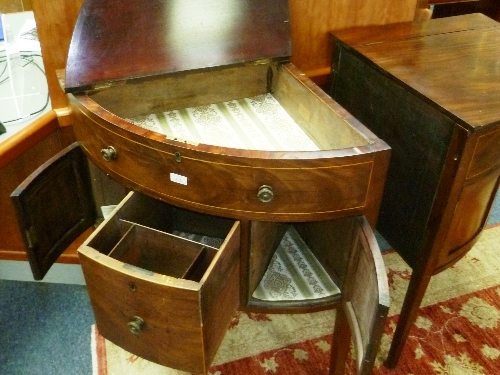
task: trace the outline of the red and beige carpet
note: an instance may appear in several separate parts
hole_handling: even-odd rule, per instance
[[[395,252],[383,253],[391,289],[391,306],[375,369],[373,374],[421,375],[430,374],[471,375],[488,374],[495,375],[500,373],[500,224],[487,229],[472,250],[453,267],[433,277],[397,368],[389,371],[382,363],[387,354],[411,273],[410,269]],[[209,371],[211,375],[230,375],[234,374],[251,375],[327,375],[329,365],[329,354],[335,314],[333,310],[308,314],[284,315],[272,315],[239,313],[235,316],[213,363]],[[160,366],[128,353],[103,338],[92,326],[94,375],[183,375],[187,373]],[[349,373],[353,374],[352,363],[348,363]]]

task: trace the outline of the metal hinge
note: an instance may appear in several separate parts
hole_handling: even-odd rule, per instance
[[[253,64],[256,65],[261,65],[270,64],[272,61],[272,59],[261,59],[253,61]]]
[[[92,85],[92,90],[96,90],[97,91],[109,88],[113,86],[113,82],[111,81],[102,81],[104,82],[95,83],[97,84]]]
[[[37,241],[37,238],[35,230],[33,226],[26,230],[25,231],[25,236],[27,241],[27,245],[29,249],[33,249]]]
[[[266,86],[267,93],[273,93],[273,69],[270,67],[268,67],[267,76],[267,88]]]

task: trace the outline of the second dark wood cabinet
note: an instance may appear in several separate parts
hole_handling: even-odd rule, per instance
[[[331,96],[391,146],[393,150],[377,228],[393,247],[413,269],[411,280],[388,360],[388,365],[393,367],[396,363],[431,276],[451,266],[473,246],[484,228],[499,184],[500,163],[500,74],[498,70],[500,31],[500,24],[479,13],[430,21],[344,30],[332,34],[334,49],[332,64]]]

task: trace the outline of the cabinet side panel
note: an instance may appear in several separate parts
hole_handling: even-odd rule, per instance
[[[397,249],[412,267],[417,260],[419,251],[425,238],[428,223],[433,207],[454,126],[452,121],[399,84],[383,74],[372,66],[346,50],[341,50],[340,60],[330,94],[336,100],[392,148],[392,154],[377,228],[393,247]]]
[[[282,223],[255,221],[251,222],[251,233],[248,270],[248,296],[250,297],[259,284],[267,269],[276,249],[280,243],[287,229],[287,225]]]
[[[296,228],[313,253],[328,273],[337,286],[342,288],[345,278],[349,253],[346,249],[350,249],[355,234],[356,224],[356,217],[352,216],[344,219],[339,219],[330,221],[314,222],[295,224]]]
[[[235,313],[239,307],[240,297],[239,291],[240,287],[240,269],[239,265],[240,235],[240,224],[237,223],[230,232],[225,243],[223,244],[211,266],[207,272],[206,281],[203,283],[201,297],[201,306],[204,325],[203,326],[203,332],[206,368],[208,368],[218,349]]]

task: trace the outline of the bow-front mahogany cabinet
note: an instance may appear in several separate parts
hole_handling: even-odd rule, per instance
[[[81,8],[72,39],[65,71],[58,76],[70,99],[76,143],[49,160],[12,194],[33,272],[39,280],[63,250],[82,231],[93,225],[100,214],[95,204],[94,172],[102,171],[130,191],[78,250],[99,331],[108,339],[143,358],[181,370],[206,373],[236,309],[297,312],[328,308],[339,302],[352,247],[376,246],[371,227],[375,226],[390,156],[390,148],[288,62],[291,50],[288,8],[285,0],[182,0],[117,1],[86,0]],[[381,321],[384,315],[377,312],[365,322]],[[362,231],[368,240],[356,241]],[[97,168],[89,171],[89,163]]]
[[[431,276],[453,265],[474,245],[484,228],[499,185],[500,163],[500,24],[480,13],[455,17],[374,27],[349,29],[332,33],[333,47],[331,96],[391,146],[393,151],[384,192],[377,229],[413,269],[410,283],[387,362],[390,367],[395,366],[417,313]]]

